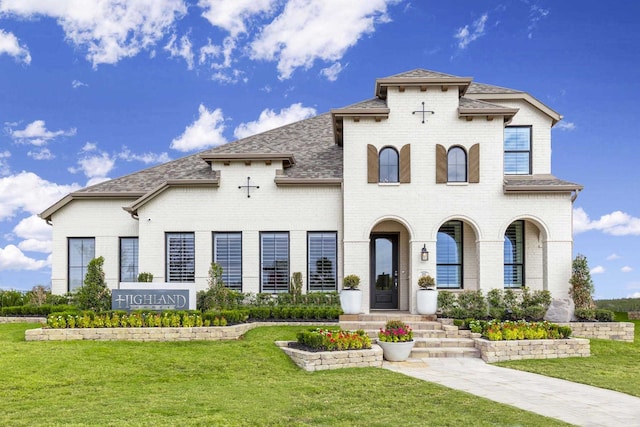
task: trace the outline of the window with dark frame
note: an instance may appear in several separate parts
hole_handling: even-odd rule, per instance
[[[230,288],[238,291],[242,291],[242,232],[214,232],[213,243],[213,254],[214,262],[220,265],[222,269],[222,279],[225,285]]]
[[[504,129],[504,175],[529,175],[532,173],[531,162],[531,126],[511,126]]]
[[[337,232],[309,232],[307,236],[308,238],[308,264],[308,287],[309,291],[329,292],[337,290]]]
[[[68,238],[68,292],[74,292],[83,286],[85,277],[87,272],[87,268],[90,261],[95,258],[95,238],[91,237],[92,238]]]
[[[187,232],[177,233],[166,233],[166,277],[167,282],[195,282],[195,237],[194,233]]]
[[[525,258],[524,249],[524,221],[519,220],[512,223],[506,230],[504,240],[504,288],[519,288],[523,287],[525,282],[524,273]]]
[[[139,242],[138,237],[120,237],[120,282],[137,282],[138,273],[139,267],[138,263],[139,255]]]
[[[261,276],[261,292],[268,293],[280,293],[289,291],[289,232],[261,232],[260,235],[261,262],[260,266]]]
[[[464,149],[458,146],[451,147],[447,154],[447,166],[448,182],[467,182],[467,154]]]
[[[451,289],[463,289],[463,229],[461,221],[448,221],[440,227],[437,236],[436,248],[437,278],[436,280],[438,288]]]
[[[399,182],[399,154],[393,147],[384,147],[379,154],[379,183],[395,183]]]

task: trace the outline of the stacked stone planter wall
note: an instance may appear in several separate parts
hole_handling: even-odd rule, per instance
[[[634,342],[634,323],[628,322],[572,322],[570,323],[558,323],[559,325],[563,325],[571,327],[573,337],[604,339],[629,342]]]
[[[45,324],[47,320],[43,317],[0,317],[0,324],[5,323],[40,323]]]
[[[274,326],[274,322],[257,322],[223,327],[170,327],[148,328],[89,328],[55,329],[40,328],[25,330],[25,341],[58,341],[81,340],[118,341],[190,341],[199,340],[208,341],[237,339],[249,330],[261,326]],[[305,326],[336,326],[336,323],[329,323],[281,322],[276,325]]]
[[[640,311],[637,311],[633,312],[628,312],[628,316],[629,320],[640,320]]]
[[[530,340],[496,341],[491,341],[481,338],[474,338],[476,347],[480,350],[482,359],[488,363],[513,360],[576,357],[590,357],[590,345],[588,339],[580,339]]]
[[[383,362],[383,351],[378,345],[372,344],[372,349],[362,350],[330,351],[318,352],[310,352],[288,347],[289,342],[285,341],[277,341],[276,343],[293,361],[299,367],[307,371],[314,371],[356,367],[381,367]]]

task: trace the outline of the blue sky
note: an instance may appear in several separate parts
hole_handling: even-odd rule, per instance
[[[557,177],[585,185],[575,204],[575,252],[587,255],[599,298],[640,296],[640,201],[636,185],[640,180],[638,136],[640,132],[637,97],[640,92],[640,4],[636,2],[566,1],[502,1],[296,0],[0,0],[0,288],[27,289],[50,281],[51,228],[36,215],[69,192],[242,137],[372,97],[376,79],[419,67],[472,78],[477,81],[526,91],[565,116],[554,129],[552,171]]]

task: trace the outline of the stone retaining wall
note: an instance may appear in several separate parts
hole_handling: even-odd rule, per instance
[[[628,312],[628,316],[629,320],[640,320],[640,311],[637,311],[633,312]]]
[[[0,317],[0,324],[5,323],[39,323],[46,324],[46,318],[44,317]]]
[[[314,371],[356,367],[381,367],[383,362],[383,351],[378,345],[372,344],[372,349],[362,350],[330,351],[316,352],[311,352],[288,347],[289,342],[285,341],[276,341],[276,345],[282,349],[293,361],[299,367],[307,371]]]
[[[58,341],[81,340],[118,341],[189,341],[198,340],[205,341],[228,340],[237,339],[249,330],[261,326],[287,325],[292,326],[336,326],[336,323],[330,323],[316,322],[312,323],[302,322],[283,322],[279,323],[267,322],[256,322],[223,327],[192,327],[122,328],[88,328],[54,329],[42,328],[25,330],[25,341]]]
[[[588,339],[574,338],[567,339],[523,340],[501,341],[490,341],[483,338],[474,338],[476,348],[480,350],[482,359],[488,363],[513,360],[577,357],[590,357],[590,345]]]
[[[573,337],[604,339],[628,342],[634,342],[634,323],[628,322],[572,322],[570,323],[559,323],[557,324],[571,327]]]

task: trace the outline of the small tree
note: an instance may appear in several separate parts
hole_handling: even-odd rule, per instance
[[[592,297],[594,290],[594,285],[591,278],[587,260],[584,255],[578,254],[572,264],[572,275],[569,281],[571,285],[569,292],[573,299],[576,309],[595,309],[596,307]]]
[[[84,284],[74,295],[74,302],[80,309],[84,309],[98,311],[109,310],[111,307],[111,292],[107,286],[105,280],[105,274],[103,270],[104,258],[101,256],[91,260],[88,265],[87,273],[85,277]]]
[[[293,305],[300,301],[302,290],[303,285],[302,276],[301,272],[294,272],[292,276],[289,288],[289,293],[291,293]]]
[[[197,305],[200,310],[223,309],[228,309],[237,307],[244,297],[242,293],[232,290],[224,284],[223,278],[223,270],[221,266],[215,262],[210,264],[208,279],[208,290],[197,292]]]

